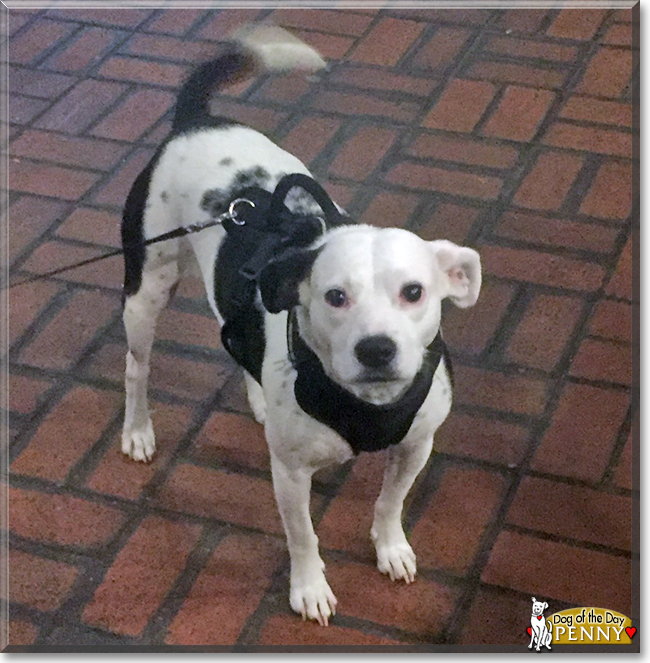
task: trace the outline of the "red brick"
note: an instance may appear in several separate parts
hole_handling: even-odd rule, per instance
[[[632,353],[630,345],[614,344],[610,342],[588,339],[584,339],[570,367],[570,374],[576,376],[594,380],[603,380],[630,386],[632,375]]]
[[[156,439],[156,451],[152,461],[146,464],[136,462],[126,457],[121,450],[121,428],[114,436],[112,444],[87,482],[87,486],[92,490],[130,500],[137,500],[144,489],[158,472],[167,465],[174,451],[189,427],[194,413],[190,408],[168,405],[153,401],[151,413]]]
[[[506,212],[493,232],[498,236],[525,242],[549,246],[558,246],[604,253],[611,253],[614,249],[619,230],[615,227],[562,219],[551,218],[520,212]]]
[[[559,147],[631,158],[632,154],[633,138],[632,134],[617,131],[578,126],[558,122],[554,124],[544,136],[543,142]]]
[[[204,9],[200,8],[193,9],[188,7],[174,8],[165,10],[156,20],[147,24],[147,31],[169,33],[179,35],[184,35],[198,19],[204,16]]]
[[[338,68],[328,76],[328,81],[335,84],[350,86],[370,90],[378,90],[397,91],[418,96],[428,96],[438,83],[432,79],[395,73],[387,69],[379,69],[375,67],[355,66],[356,67]]]
[[[509,343],[507,350],[508,359],[517,363],[549,371],[553,370],[562,355],[566,344],[572,336],[582,310],[582,302],[572,297],[560,297],[548,295],[537,295],[530,302]]]
[[[10,56],[12,64],[19,63],[26,64],[32,62],[48,49],[56,42],[66,35],[70,34],[73,28],[70,24],[44,19],[40,19],[19,35],[11,40],[10,49]]]
[[[589,324],[589,333],[595,336],[599,336],[614,340],[632,342],[632,307],[628,303],[603,300],[598,303]]]
[[[582,80],[576,89],[578,93],[595,95],[615,98],[619,97],[628,83],[632,72],[632,51],[628,49],[609,48],[603,47],[592,58]]]
[[[410,217],[419,201],[419,196],[412,194],[379,193],[373,199],[369,206],[360,217],[361,222],[380,227],[404,227],[408,222]]]
[[[366,633],[346,627],[336,626],[330,623],[326,629],[314,623],[305,623],[296,616],[276,615],[269,618],[262,630],[257,644],[269,646],[277,645],[282,646],[299,645],[312,647],[343,646],[382,646],[403,644],[396,640]]]
[[[60,237],[111,247],[119,247],[121,243],[120,236],[120,215],[102,210],[81,207],[77,207],[62,225],[58,227],[56,234]]]
[[[633,33],[631,25],[621,24],[611,26],[602,40],[603,43],[610,45],[614,45],[631,47],[633,44]]]
[[[526,178],[515,195],[514,202],[519,205],[529,208],[547,210],[556,210],[560,208],[565,198],[582,166],[582,159],[576,156],[550,152],[546,152],[539,156],[533,169]]]
[[[9,339],[11,343],[21,336],[40,314],[41,310],[52,298],[57,293],[58,288],[55,284],[47,282],[36,282],[15,287],[11,289],[9,297]]]
[[[110,170],[126,152],[126,148],[107,141],[62,135],[43,131],[25,131],[19,138],[12,142],[11,149],[12,156],[28,157],[41,160],[58,162],[66,165],[75,166],[97,170]]]
[[[411,122],[419,110],[419,105],[409,101],[396,102],[380,99],[373,96],[360,93],[326,91],[317,93],[311,103],[312,108],[328,112],[347,115],[363,115],[387,117],[398,122]]]
[[[627,8],[625,9],[620,9],[613,11],[613,21],[620,23],[631,23],[634,21],[633,12],[633,8]],[[638,24],[638,17],[636,21]]]
[[[30,19],[30,15],[26,14],[16,14],[15,12],[11,12],[8,16],[8,32],[9,36],[12,36],[26,24]]]
[[[283,8],[275,10],[271,16],[271,20],[276,24],[293,28],[302,28],[321,32],[361,37],[372,21],[372,16],[370,16],[337,10],[317,9],[297,9]]]
[[[439,100],[422,122],[422,127],[444,129],[452,131],[470,132],[479,120],[495,94],[496,88],[488,82],[482,82],[466,81],[455,79],[448,84]]]
[[[480,541],[500,502],[504,488],[504,480],[501,475],[476,469],[468,469],[452,466],[445,471],[438,489],[433,493],[428,509],[416,524],[411,537],[411,542],[417,556],[419,566],[425,568],[443,568],[461,576],[467,573],[479,548]]]
[[[28,645],[33,644],[37,636],[37,630],[35,626],[28,621],[11,619],[8,625],[8,633],[7,644],[12,646],[19,645]]]
[[[236,643],[239,635],[247,620],[255,610],[270,584],[272,575],[284,557],[283,545],[278,539],[257,535],[248,536],[236,534],[225,539],[217,548],[196,580],[169,628],[165,643],[175,645],[231,645]]]
[[[560,113],[560,117],[582,121],[628,127],[632,127],[632,108],[630,104],[613,101],[609,101],[574,95],[565,104]]]
[[[397,135],[392,130],[376,127],[362,127],[353,137],[346,141],[330,168],[330,172],[334,175],[360,181],[365,180],[376,167],[380,164],[395,141]]]
[[[464,243],[471,228],[481,212],[478,208],[467,207],[449,203],[440,203],[436,208],[431,218],[417,229],[417,234],[423,239],[427,240],[446,239],[460,244]]]
[[[428,191],[434,190],[453,195],[484,199],[495,199],[500,191],[503,182],[500,178],[489,176],[481,176],[459,171],[426,166],[412,163],[401,162],[386,176],[387,182],[404,186],[413,189],[422,189]]]
[[[151,358],[150,386],[154,389],[160,389],[180,397],[198,401],[204,401],[212,398],[215,392],[223,386],[233,368],[214,362],[206,363],[173,356],[154,351]],[[122,384],[124,378],[124,365],[125,348],[117,345],[106,345],[98,353],[91,366],[92,372],[104,378],[112,379]]]
[[[531,86],[535,88],[548,88],[552,89],[561,88],[565,82],[566,74],[562,71],[537,68],[520,64],[497,62],[477,62],[470,67],[465,75],[469,78],[474,78],[491,81],[498,83],[507,83]]]
[[[510,532],[503,532],[498,537],[482,576],[483,581],[512,588],[531,595],[552,596],[559,600],[583,606],[598,606],[630,615],[631,603],[631,563],[628,559],[590,550],[538,539]]]
[[[70,9],[61,9],[53,10],[53,15],[72,20],[83,22],[104,24],[122,27],[137,26],[146,18],[151,14],[151,10],[120,8],[110,9],[104,7],[100,8],[92,8],[84,9],[80,8]]]
[[[601,166],[589,192],[585,198],[580,209],[582,213],[602,218],[624,220],[630,215],[632,204],[632,165],[628,163],[607,162]]]
[[[545,382],[537,379],[527,378],[517,375],[510,375],[458,365],[454,367],[455,385],[454,400],[459,403],[490,408],[522,414],[535,415],[539,416],[543,413],[546,401],[546,387]]]
[[[37,162],[23,161],[19,159],[11,159],[9,174],[9,185],[10,189],[39,195],[50,196],[66,200],[78,200],[98,179],[98,174],[55,166]]]
[[[10,262],[14,260],[29,244],[43,233],[53,222],[57,220],[65,208],[63,203],[29,196],[23,196],[9,207],[7,224],[9,232],[8,245]]]
[[[9,375],[9,386],[8,390],[9,408],[10,410],[24,414],[32,412],[38,406],[43,394],[52,386],[49,382],[16,375]]]
[[[549,91],[508,86],[496,110],[482,130],[482,134],[520,141],[527,141],[532,139],[554,100],[555,95]]]
[[[508,513],[508,522],[529,529],[536,530],[559,536],[627,550],[631,550],[632,507],[630,498],[601,492],[582,486],[578,486],[532,477],[525,477],[518,489]]]
[[[34,556],[20,551],[9,549],[8,564],[10,570],[8,592],[10,601],[27,605],[36,609],[46,611],[55,610],[65,599],[78,575],[78,571],[75,567],[59,562]]]
[[[387,10],[391,14],[434,23],[457,23],[464,26],[471,25],[484,25],[491,15],[491,11],[472,7],[453,9],[448,7],[432,8],[423,9],[414,7],[413,8],[393,9]]]
[[[495,37],[490,39],[486,47],[487,52],[510,55],[517,57],[524,57],[554,61],[567,62],[573,62],[576,58],[579,50],[575,47],[549,42],[535,41],[527,39],[519,39],[499,37]]]
[[[512,287],[506,284],[497,284],[488,281],[483,283],[479,298],[476,305],[469,309],[461,309],[454,307],[450,307],[445,316],[443,323],[445,341],[452,349],[475,355],[479,354],[483,351],[495,332],[512,297]]]
[[[507,594],[490,590],[484,586],[480,586],[478,593],[472,604],[467,619],[457,644],[466,645],[526,645],[530,642],[530,638],[526,632],[526,621],[524,615],[530,612],[531,604],[530,598],[512,593]]]
[[[620,257],[614,274],[607,286],[606,291],[606,295],[629,300],[632,300],[632,237],[627,242]]]
[[[552,422],[534,456],[531,467],[535,470],[573,477],[597,483],[605,469],[622,422],[629,406],[629,395],[618,391],[608,390],[586,385],[568,384],[563,392]]]
[[[600,265],[567,258],[560,256],[527,250],[520,250],[486,245],[481,247],[480,251],[484,272],[495,276],[581,291],[596,291],[600,286],[604,276],[604,269]]]
[[[158,493],[155,501],[164,507],[205,517],[226,521],[272,533],[281,533],[283,529],[275,500],[271,482],[239,474],[189,465],[179,465]]]
[[[502,16],[499,21],[499,25],[505,29],[509,29],[516,33],[533,34],[537,32],[541,25],[547,13],[546,9],[527,9],[517,8],[507,10]]]
[[[270,469],[269,455],[263,427],[251,419],[237,414],[224,412],[216,412],[209,419],[196,437],[192,449],[193,455],[202,461],[211,464],[230,462],[266,470]]]
[[[163,340],[170,340],[182,344],[214,348],[221,348],[219,324],[212,314],[208,316],[186,313],[175,309],[167,308],[161,313],[156,331],[156,338]]]
[[[292,30],[293,34],[319,52],[322,57],[326,59],[337,60],[343,59],[355,43],[355,39],[343,36],[339,36],[304,30]]]
[[[55,495],[29,490],[10,488],[8,498],[10,532],[24,538],[49,544],[67,545],[83,548],[96,548],[107,545],[125,521],[125,515],[119,510],[67,495]]]
[[[430,637],[441,632],[448,622],[453,611],[456,598],[455,591],[441,584],[420,577],[411,585],[392,581],[386,576],[381,576],[375,566],[369,566],[353,563],[337,563],[328,563],[327,575],[330,585],[339,602],[336,613],[391,626],[395,626],[411,632],[425,634]]]
[[[357,459],[352,471],[339,491],[335,499],[331,502],[316,531],[322,548],[348,551],[373,563],[375,559],[375,552],[370,536],[374,510],[374,503],[380,492],[386,459],[383,454],[366,454]]]
[[[301,77],[288,75],[271,78],[255,96],[255,100],[260,100],[269,101],[281,104],[294,104],[304,97],[306,93],[312,89],[312,85],[308,79]]]
[[[104,112],[127,88],[123,84],[91,80],[84,80],[71,89],[68,93],[40,118],[35,123],[35,127],[55,131],[62,131],[68,134],[80,134]]]
[[[248,103],[242,103],[235,101],[230,101],[222,97],[216,97],[210,111],[214,114],[217,114],[236,119],[236,121],[250,126],[261,132],[271,133],[284,118],[286,118],[286,114],[273,109],[267,108],[256,107]]]
[[[328,180],[321,183],[324,187],[332,199],[344,208],[348,206],[356,193],[358,187],[355,185],[347,185],[338,183],[334,183]]]
[[[179,86],[186,76],[186,70],[182,67],[173,64],[148,61],[126,57],[116,56],[107,60],[99,71],[99,75],[106,78],[158,85],[170,86],[174,87]]]
[[[142,149],[135,152],[126,162],[93,197],[96,203],[108,205],[113,205],[122,208],[130,190],[134,182],[140,173],[149,162],[153,155],[152,151],[148,149]]]
[[[70,301],[47,326],[21,353],[21,361],[40,368],[59,369],[69,369],[79,359],[88,344],[120,308],[119,298],[92,291],[82,291],[76,293]]]
[[[91,131],[94,135],[121,140],[132,141],[136,140],[160,118],[164,115],[174,102],[174,97],[171,93],[155,90],[143,89],[135,92],[125,100]]]
[[[90,625],[133,636],[139,635],[185,565],[187,557],[198,539],[200,527],[164,520],[158,517],[151,516],[146,518],[121,551],[83,612],[83,621]]]
[[[416,157],[456,162],[502,169],[508,168],[514,164],[517,158],[518,152],[514,147],[474,139],[458,138],[433,134],[421,135],[409,148],[409,153]]]
[[[47,60],[47,67],[55,70],[68,72],[79,71],[97,62],[108,49],[118,35],[114,32],[104,29],[91,27],[83,30],[64,51]]]
[[[141,55],[147,57],[160,57],[185,63],[189,62],[196,63],[209,60],[215,55],[214,44],[207,42],[195,42],[180,38],[146,34],[134,34],[125,45],[125,51],[131,55]]]
[[[74,84],[75,79],[70,76],[36,69],[9,67],[9,94],[19,93],[40,98],[51,100],[59,96]]]
[[[100,255],[102,251],[69,245],[54,241],[45,243],[37,248],[23,267],[36,274],[42,274],[48,271],[71,265],[82,260]],[[61,273],[56,278],[100,286],[106,288],[120,288],[123,280],[123,260],[119,255],[109,259]]]
[[[439,73],[444,72],[450,64],[456,60],[462,52],[470,36],[470,31],[466,29],[447,27],[442,26],[438,28],[432,38],[426,42],[424,46],[420,48],[413,62],[415,66],[423,68]]]
[[[228,37],[236,30],[246,24],[253,21],[260,13],[260,9],[243,9],[232,8],[220,11],[215,15],[213,19],[203,26],[197,34],[198,37],[210,40],[222,40]]]
[[[554,37],[578,40],[588,40],[592,38],[596,32],[606,14],[604,10],[590,8],[586,9],[582,8],[578,9],[562,9],[557,17],[546,33]]]
[[[109,422],[114,416],[120,398],[115,394],[85,387],[80,387],[72,390],[51,410],[40,426],[28,445],[11,465],[12,471],[21,474],[36,476],[55,481],[63,481],[71,468],[98,440]]]
[[[526,430],[519,426],[495,420],[460,414],[453,412],[435,435],[434,446],[435,451],[457,456],[468,457],[508,466],[513,467],[521,461],[525,452],[528,434]]]

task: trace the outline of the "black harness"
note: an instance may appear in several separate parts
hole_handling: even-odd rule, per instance
[[[327,228],[353,223],[340,213],[324,190],[312,178],[293,173],[281,179],[273,194],[256,187],[238,192],[237,196],[254,205],[241,205],[235,218],[224,218],[223,225],[228,233],[220,248],[215,269],[215,294],[219,310],[225,320],[221,335],[224,348],[260,383],[265,348],[263,307],[257,298],[258,280],[262,271],[272,258],[282,251],[310,246]],[[290,359],[297,374],[294,389],[296,400],[303,411],[335,431],[349,443],[355,454],[365,451],[376,451],[398,443],[405,437],[430,390],[434,374],[443,359],[449,376],[453,380],[450,358],[440,332],[427,349],[421,368],[412,383],[398,401],[385,405],[375,405],[359,399],[327,376],[321,363],[299,334],[294,308],[288,315],[287,332]],[[323,217],[293,213],[283,204],[288,193],[295,186],[302,188],[314,198],[324,212]]]

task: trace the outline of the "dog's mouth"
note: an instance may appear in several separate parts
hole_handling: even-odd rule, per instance
[[[390,372],[368,372],[364,373],[352,382],[355,384],[362,385],[380,385],[384,384],[389,385],[395,384],[404,381],[392,371]]]

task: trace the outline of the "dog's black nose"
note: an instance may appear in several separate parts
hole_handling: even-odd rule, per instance
[[[355,354],[360,363],[369,368],[382,368],[388,365],[394,357],[397,351],[397,347],[394,341],[385,335],[377,335],[373,336],[369,336],[359,341],[355,347]]]

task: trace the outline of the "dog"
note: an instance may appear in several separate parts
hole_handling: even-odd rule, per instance
[[[549,607],[547,602],[538,602],[534,596],[532,598],[531,633],[531,640],[528,648],[532,649],[534,643],[536,651],[540,651],[540,646],[546,646],[547,649],[551,650],[552,632],[550,626],[550,622],[548,628],[543,616],[544,610]]]
[[[475,304],[482,283],[479,253],[444,240],[426,242],[407,230],[356,224],[317,184],[304,164],[260,133],[237,122],[210,114],[210,91],[261,72],[319,71],[327,65],[316,51],[280,28],[259,26],[238,32],[217,58],[200,66],[179,91],[171,133],[135,182],[125,204],[122,227],[125,267],[123,319],[128,343],[125,380],[126,401],[121,450],[133,460],[148,462],[155,451],[155,438],[147,402],[147,377],[156,321],[190,262],[199,268],[210,305],[221,326],[224,345],[243,367],[249,402],[256,421],[263,423],[269,448],[274,490],[290,552],[290,605],[299,614],[326,626],[338,603],[327,582],[309,511],[312,473],[326,466],[349,460],[362,451],[386,449],[387,465],[371,531],[379,570],[393,580],[414,581],[417,561],[400,522],[405,497],[432,452],[433,434],[449,413],[452,395],[450,368],[440,335],[441,301],[447,298],[461,308]],[[147,241],[178,229],[194,233],[146,245]]]

